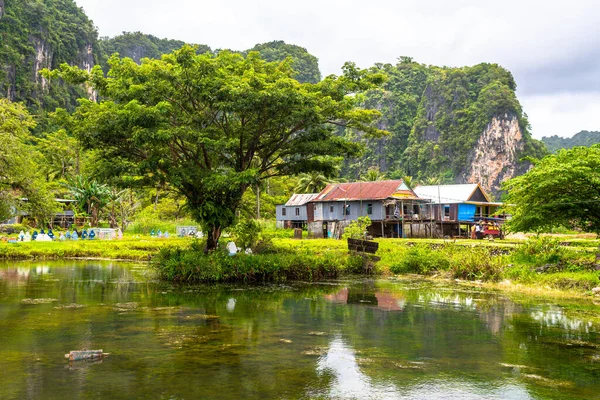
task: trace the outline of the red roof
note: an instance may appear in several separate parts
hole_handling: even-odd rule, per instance
[[[418,199],[414,192],[407,187],[400,178],[400,180],[391,180],[368,182],[337,183],[328,185],[311,201],[340,201],[363,200],[381,200],[389,198],[405,198]]]

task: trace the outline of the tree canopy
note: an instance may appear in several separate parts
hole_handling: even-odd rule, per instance
[[[257,52],[250,52],[246,57],[225,51],[216,54],[199,54],[189,45],[158,60],[145,59],[139,66],[132,59],[113,57],[108,61],[111,68],[107,78],[97,66],[91,73],[66,65],[46,75],[78,83],[88,80],[104,100],[99,103],[83,100],[73,115],[76,134],[84,147],[95,150],[102,158],[110,162],[110,174],[123,176],[125,181],[152,184],[164,180],[185,197],[191,214],[208,233],[208,248],[214,248],[222,230],[234,222],[237,208],[245,190],[265,178],[317,171],[330,175],[336,168],[336,156],[356,155],[361,147],[334,134],[334,126],[352,127],[372,135],[386,134],[373,125],[380,112],[358,108],[356,97],[348,95],[382,82],[382,76],[358,69],[352,64],[347,64],[341,77],[330,76],[317,84],[302,84],[295,80],[290,58],[276,64],[262,60]]]
[[[538,232],[547,231],[554,227],[561,226],[580,229],[586,232],[594,232],[600,235],[600,145],[595,145],[591,147],[576,147],[570,150],[561,150],[557,154],[548,156],[536,162],[534,168],[525,174],[512,179],[504,184],[503,189],[508,190],[508,195],[505,201],[507,205],[507,211],[513,215],[507,226],[512,232]]]
[[[13,216],[16,210],[29,212],[32,216],[41,220],[47,220],[57,207],[46,187],[39,170],[34,161],[43,157],[30,145],[31,137],[30,131],[35,125],[33,119],[22,105],[0,98],[0,222]]]

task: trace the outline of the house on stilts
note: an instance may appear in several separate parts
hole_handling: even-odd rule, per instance
[[[423,229],[423,235],[427,235],[426,228],[432,226],[415,223],[427,217],[424,213],[424,207],[428,201],[421,199],[401,180],[386,180],[384,181],[340,183],[329,184],[313,199],[308,204],[308,231],[309,237],[322,238],[339,238],[350,223],[362,216],[368,216],[372,222],[368,234],[373,237],[411,237],[416,229]]]
[[[307,203],[316,197],[318,193],[312,194],[293,194],[285,204],[281,205],[276,205],[276,226],[279,228],[306,228],[308,221],[308,216]]]
[[[430,202],[430,213],[437,226],[438,231],[445,237],[471,237],[471,232],[474,225],[481,222],[493,222],[500,225],[509,217],[499,211],[503,203],[493,202],[488,194],[477,184],[468,184],[424,185],[415,187],[414,191],[419,198]]]
[[[277,206],[277,226],[282,227],[307,227],[309,237],[318,238],[340,238],[348,224],[362,216],[368,216],[372,222],[367,234],[372,237],[411,238],[470,237],[475,224],[482,222],[501,225],[508,216],[500,213],[501,203],[492,201],[489,195],[477,184],[458,184],[418,186],[413,191],[400,179],[369,182],[357,182],[328,184],[319,194],[294,194],[286,204]]]

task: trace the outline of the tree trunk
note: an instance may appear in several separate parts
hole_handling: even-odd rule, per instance
[[[260,211],[260,187],[258,184],[256,188],[257,198],[257,205],[256,214],[256,218],[259,219],[261,218]]]
[[[156,195],[154,203],[154,211],[156,211],[157,207],[157,206],[159,199],[160,186],[158,187],[157,188]]]
[[[112,228],[116,228],[117,226],[117,220],[115,206],[114,202],[113,201],[111,212],[111,218],[110,227]]]
[[[98,218],[98,209],[95,207],[93,207],[91,217],[91,224],[90,222],[91,227],[96,227]]]
[[[216,249],[218,245],[218,241],[220,237],[221,233],[221,228],[217,226],[212,226],[207,233],[207,243],[206,247],[205,252],[206,253],[210,252]]]
[[[80,148],[81,147],[77,146],[76,151],[76,175],[79,175],[80,173]]]

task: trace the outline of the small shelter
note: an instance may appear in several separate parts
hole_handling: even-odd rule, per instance
[[[293,194],[285,204],[281,205],[276,205],[276,223],[278,228],[305,228],[308,222],[308,211],[307,204],[316,197],[319,193],[310,193],[308,194]]]

